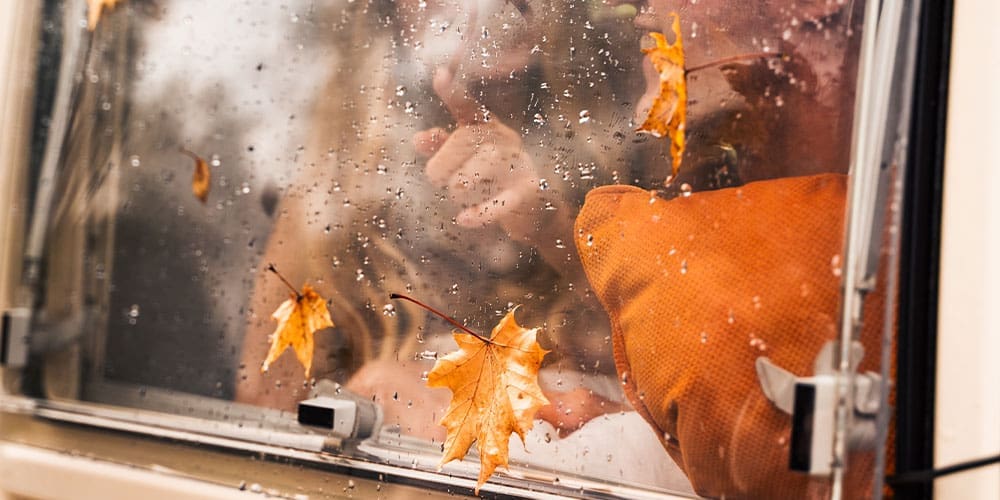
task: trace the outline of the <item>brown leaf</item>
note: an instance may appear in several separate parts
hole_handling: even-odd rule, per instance
[[[88,30],[93,32],[101,16],[103,8],[107,7],[112,10],[120,0],[87,0],[88,6]]]
[[[210,190],[211,172],[207,162],[201,157],[181,147],[180,151],[194,160],[195,164],[195,168],[193,173],[191,185],[194,196],[200,200],[203,204],[207,202],[208,195]]]
[[[525,433],[532,428],[534,415],[541,407],[549,403],[538,384],[538,373],[542,359],[547,352],[536,342],[537,328],[525,329],[516,324],[513,309],[495,327],[489,340],[461,331],[454,332],[454,337],[460,349],[438,360],[428,375],[427,386],[432,387],[448,387],[453,393],[451,403],[440,423],[448,429],[440,466],[464,457],[472,444],[476,441],[481,464],[476,493],[498,466],[508,467],[508,445],[511,434],[516,433],[524,440]]]
[[[668,44],[664,35],[655,31],[648,34],[657,42],[655,47],[642,49],[660,75],[660,91],[653,103],[646,119],[636,131],[648,133],[656,137],[669,137],[671,141],[672,176],[676,176],[680,166],[685,145],[686,103],[687,97],[685,63],[679,21],[679,17],[676,12],[672,12],[673,19],[672,28],[675,40],[673,44]]]
[[[304,284],[301,293],[290,293],[290,298],[282,303],[271,316],[278,324],[271,336],[271,346],[260,372],[266,372],[271,364],[289,347],[293,348],[298,360],[305,370],[305,378],[309,379],[314,349],[314,332],[334,326],[324,299],[308,284]]]

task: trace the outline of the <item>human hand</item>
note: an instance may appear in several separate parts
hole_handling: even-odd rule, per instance
[[[493,117],[477,102],[469,96],[465,87],[456,81],[450,68],[441,67],[436,71],[433,81],[433,88],[456,121],[457,127],[452,133],[437,127],[414,134],[413,141],[417,152],[429,158],[424,170],[429,180],[437,186],[447,189],[449,197],[459,208],[455,219],[457,224],[466,227],[479,227],[498,222],[510,233],[516,235],[527,234],[532,222],[524,216],[534,207],[539,207],[542,200],[540,182],[531,156],[525,151],[519,133]]]

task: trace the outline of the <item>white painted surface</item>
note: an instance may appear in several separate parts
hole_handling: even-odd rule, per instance
[[[195,480],[152,471],[59,453],[28,446],[13,444],[1,444],[0,452],[0,500],[19,496],[43,499],[125,499],[140,498],[148,500],[171,500],[181,498],[193,500],[235,499],[260,498],[259,494]]]
[[[1000,77],[1000,34],[995,26],[1000,14],[1000,3],[995,0],[959,0],[955,4],[947,132],[941,270],[936,408],[935,468],[1000,453],[1000,335],[1000,200],[1000,160],[995,152],[1000,145],[1000,99],[997,94]],[[1000,498],[1000,465],[993,466],[938,479],[935,484],[935,499]]]

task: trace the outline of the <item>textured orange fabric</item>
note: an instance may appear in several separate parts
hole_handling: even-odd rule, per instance
[[[842,248],[847,177],[829,174],[752,183],[736,188],[696,193],[667,201],[636,187],[608,186],[591,191],[576,223],[578,250],[592,288],[611,317],[615,361],[630,401],[659,435],[666,450],[688,476],[698,494],[711,497],[742,498],[803,498],[821,493],[827,482],[789,471],[790,417],[773,406],[760,389],[754,363],[762,355],[799,376],[812,376],[814,360],[824,342],[836,338],[840,280],[837,271]],[[873,292],[866,300],[865,357],[859,369],[878,371],[882,294]],[[870,483],[873,453],[855,453],[850,456],[847,499],[867,496]]]

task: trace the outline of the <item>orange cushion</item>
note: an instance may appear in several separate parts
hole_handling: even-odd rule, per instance
[[[687,475],[698,494],[712,497],[803,498],[824,488],[826,482],[789,470],[790,417],[773,406],[758,384],[754,362],[761,355],[799,376],[812,376],[814,361],[823,343],[836,338],[840,287],[839,268],[847,181],[844,175],[826,174],[757,182],[735,188],[697,193],[667,201],[634,186],[607,186],[591,191],[576,222],[577,247],[591,286],[611,318],[615,362],[629,400],[657,432],[665,449]],[[881,298],[870,294],[879,304],[866,303],[865,357],[859,369],[878,371]],[[851,455],[848,481],[856,496],[863,495],[871,475],[871,453]]]

